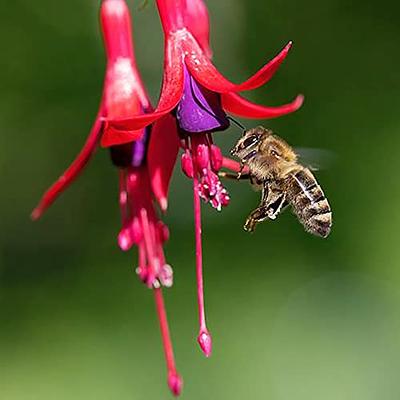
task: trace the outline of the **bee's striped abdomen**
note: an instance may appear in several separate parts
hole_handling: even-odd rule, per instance
[[[332,215],[330,206],[320,186],[309,169],[305,168],[292,174],[288,190],[290,202],[296,215],[307,231],[313,234],[323,237],[327,237],[330,232],[332,224]]]

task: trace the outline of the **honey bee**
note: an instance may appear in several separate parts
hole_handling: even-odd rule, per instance
[[[332,215],[330,206],[319,184],[309,168],[299,164],[297,154],[283,139],[273,134],[273,132],[261,126],[245,131],[230,153],[239,158],[241,163],[241,170],[237,176],[233,175],[238,179],[249,179],[251,184],[262,193],[260,205],[249,214],[244,226],[245,231],[253,232],[258,223],[268,219],[272,220],[276,219],[280,212],[290,205],[294,213],[302,224],[307,232],[324,238],[329,235],[332,224]],[[248,172],[242,173],[246,167]]]

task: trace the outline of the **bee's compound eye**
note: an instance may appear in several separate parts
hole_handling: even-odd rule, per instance
[[[258,136],[254,135],[252,135],[244,140],[243,145],[245,147],[249,147],[255,144],[259,140]]]

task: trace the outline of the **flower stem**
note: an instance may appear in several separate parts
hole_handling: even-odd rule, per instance
[[[199,192],[199,182],[196,173],[193,178],[194,211],[195,225],[196,260],[197,293],[198,308],[199,316],[199,334],[197,339],[203,353],[208,357],[211,355],[212,347],[212,340],[207,328],[206,322],[204,300],[203,276],[202,261],[202,240],[201,236],[202,232],[201,229],[201,206]]]
[[[157,0],[157,5],[159,12],[162,25],[165,33],[169,33],[175,31],[184,27],[184,15],[186,7],[186,3],[185,0]]]
[[[114,61],[121,57],[128,58],[134,60],[132,33],[131,19],[128,7],[124,0],[104,0],[102,3],[100,12],[101,24],[108,61]]]

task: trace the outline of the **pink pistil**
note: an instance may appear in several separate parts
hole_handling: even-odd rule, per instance
[[[198,342],[204,354],[208,357],[211,355],[212,345],[212,340],[207,328],[205,314],[204,295],[203,280],[202,257],[202,240],[201,236],[202,232],[201,227],[201,206],[199,192],[199,182],[197,176],[193,176],[194,209],[195,230],[196,264],[197,290],[197,295],[199,318],[199,326],[200,328],[198,338]]]
[[[199,332],[197,340],[204,354],[209,357],[212,351],[212,339],[207,327],[206,322],[204,298],[202,256],[201,219],[201,205],[200,198],[209,203],[218,210],[229,204],[229,196],[226,190],[221,183],[217,174],[223,163],[223,158],[220,149],[212,143],[212,138],[210,134],[204,133],[197,133],[191,135],[183,142],[184,150],[181,160],[181,167],[186,176],[193,179],[194,213],[196,252],[197,302],[198,300],[199,326]]]
[[[212,351],[212,340],[211,336],[208,331],[200,331],[198,338],[198,342],[204,354],[208,357],[211,355]]]

